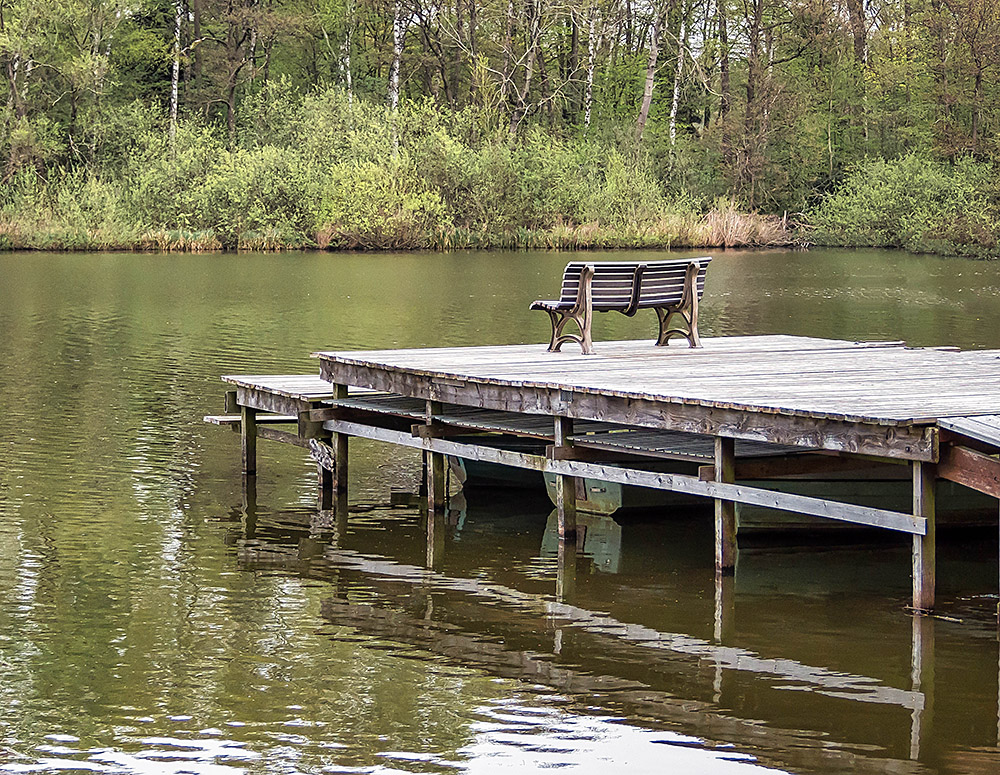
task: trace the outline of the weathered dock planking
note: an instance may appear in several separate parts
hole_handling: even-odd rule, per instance
[[[911,348],[900,342],[856,342],[782,335],[705,338],[701,348],[652,347],[649,342],[602,342],[595,354],[549,353],[544,345],[530,345],[318,353],[320,377],[226,377],[236,387],[235,406],[240,407],[246,472],[248,438],[269,433],[257,411],[297,418],[294,442],[311,446],[321,469],[321,506],[346,489],[348,437],[362,437],[420,449],[426,453],[429,509],[433,512],[444,505],[444,455],[555,473],[560,533],[566,539],[575,532],[575,479],[586,477],[713,498],[716,505],[716,569],[731,573],[736,561],[734,503],[752,504],[909,533],[913,541],[913,608],[926,611],[934,606],[935,482],[942,477],[1000,497],[1000,352],[960,352],[953,348]],[[737,469],[803,476],[824,471],[848,471],[868,462],[905,464],[912,467],[913,507],[908,514],[736,484]],[[549,442],[545,455],[512,451],[495,442],[499,435],[531,437]],[[698,475],[663,473],[642,467],[653,459],[703,462]]]

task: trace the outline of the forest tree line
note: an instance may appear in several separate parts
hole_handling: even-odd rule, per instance
[[[755,243],[802,239],[988,255],[998,243],[1000,195],[992,170],[998,148],[1000,4],[983,0],[453,0],[0,0],[0,152],[3,162],[0,202],[0,246],[193,246],[256,247],[296,246],[397,247],[522,244],[566,246]]]

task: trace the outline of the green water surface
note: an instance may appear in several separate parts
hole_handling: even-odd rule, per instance
[[[352,450],[351,511],[346,524],[324,524],[315,510],[315,471],[301,450],[261,442],[256,510],[244,507],[236,435],[200,420],[222,410],[222,373],[316,373],[315,350],[542,342],[548,336],[548,318],[527,305],[554,293],[568,253],[380,255],[0,255],[0,772],[214,773],[469,772],[564,770],[585,773],[747,773],[767,769],[798,773],[1000,773],[998,741],[997,543],[995,531],[945,539],[939,551],[940,617],[914,620],[905,609],[911,590],[906,538],[822,549],[769,546],[744,551],[733,583],[715,587],[711,518],[694,509],[624,522],[595,521],[576,561],[573,593],[556,600],[557,559],[548,500],[516,491],[469,497],[448,519],[440,564],[428,571],[421,510],[397,494],[417,491],[420,461],[409,452],[357,441]],[[851,339],[902,339],[914,344],[1000,349],[1000,264],[886,253],[881,251],[719,252],[709,272],[702,312],[702,335],[783,333]],[[652,337],[655,316],[599,315],[594,339]]]

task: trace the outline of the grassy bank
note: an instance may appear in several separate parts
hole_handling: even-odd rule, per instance
[[[756,246],[793,243],[794,237],[779,218],[740,211],[734,201],[698,199],[671,186],[670,173],[627,136],[560,136],[534,128],[513,140],[507,128],[476,111],[444,112],[423,104],[404,107],[394,122],[384,111],[331,90],[299,99],[269,92],[246,106],[240,125],[246,127],[231,148],[220,133],[196,122],[180,123],[174,143],[169,143],[160,118],[137,106],[124,110],[105,135],[95,140],[94,162],[77,168],[30,166],[9,176],[0,190],[0,249],[186,251],[295,249],[300,248],[384,250],[480,248],[599,248]]]

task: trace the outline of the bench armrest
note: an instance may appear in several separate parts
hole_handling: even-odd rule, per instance
[[[646,269],[646,264],[639,264],[635,269],[632,281],[631,297],[628,306],[621,312],[625,315],[630,317],[636,315],[641,298],[642,277]]]
[[[595,271],[592,264],[585,264],[581,270],[576,302],[569,314],[582,314],[585,312],[589,313],[592,308],[592,283]]]

